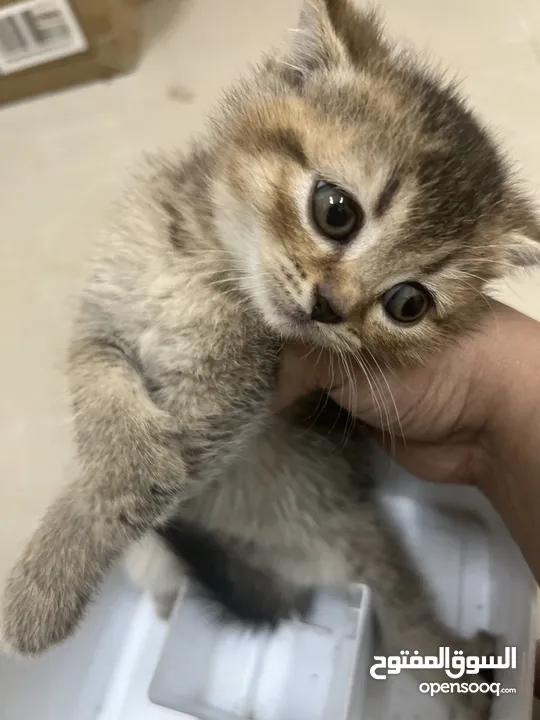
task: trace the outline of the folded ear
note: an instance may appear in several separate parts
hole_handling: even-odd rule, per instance
[[[508,259],[515,267],[528,267],[540,265],[540,237],[535,238],[515,233],[510,236],[512,245],[508,250]]]
[[[291,31],[292,37],[282,59],[303,74],[315,69],[347,65],[364,66],[368,63],[380,60],[389,52],[381,36],[381,26],[374,11],[364,12],[357,9],[350,0],[304,0],[298,27]]]
[[[510,232],[508,237],[507,256],[508,261],[516,267],[528,267],[540,265],[540,218],[530,207],[526,206],[521,208],[514,224],[515,228]]]

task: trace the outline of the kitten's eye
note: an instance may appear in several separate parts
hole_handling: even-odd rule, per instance
[[[384,308],[387,314],[394,320],[402,324],[412,324],[422,319],[430,307],[431,301],[431,297],[426,289],[421,285],[417,283],[400,283],[384,293],[381,299]]]
[[[363,212],[356,202],[348,195],[338,187],[320,180],[315,186],[312,199],[312,214],[314,223],[323,235],[331,239],[344,243],[359,229],[363,222]]]

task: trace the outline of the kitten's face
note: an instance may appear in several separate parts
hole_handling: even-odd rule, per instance
[[[510,184],[506,167],[494,145],[451,89],[424,71],[397,56],[380,42],[373,20],[357,16],[345,0],[312,0],[305,8],[301,38],[282,62],[270,62],[254,83],[232,99],[223,126],[228,152],[214,190],[222,236],[240,264],[245,288],[270,325],[284,336],[351,351],[363,348],[383,361],[410,360],[477,323],[488,307],[482,291],[487,282],[503,275],[518,258],[536,258],[540,231],[531,210]]]

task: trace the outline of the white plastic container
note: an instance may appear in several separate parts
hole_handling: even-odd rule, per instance
[[[0,720],[264,720],[450,720],[450,713],[440,697],[431,698],[418,691],[418,679],[406,671],[388,681],[374,681],[368,672],[379,647],[369,587],[352,586],[347,602],[322,594],[308,622],[292,621],[281,626],[275,635],[247,633],[239,628],[216,626],[206,608],[188,592],[167,624],[156,617],[149,598],[139,596],[118,571],[110,578],[77,634],[68,642],[33,661],[0,656]],[[441,618],[465,636],[482,627],[503,636],[506,645],[518,647],[518,669],[502,671],[495,679],[505,688],[515,688],[515,694],[501,694],[494,702],[492,720],[530,720],[532,709],[534,583],[519,553],[498,516],[474,489],[428,486],[385,462],[381,464],[381,501],[400,531],[415,563],[435,592]]]

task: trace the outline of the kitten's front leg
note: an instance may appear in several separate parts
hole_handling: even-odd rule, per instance
[[[92,594],[117,556],[128,544],[165,517],[179,490],[187,480],[182,455],[174,448],[173,420],[150,401],[138,372],[121,350],[110,345],[85,342],[74,346],[70,359],[70,377],[74,396],[75,428],[80,464],[80,475],[51,506],[9,578],[5,589],[2,619],[2,638],[14,651],[31,655],[42,651],[70,635],[80,620]]]
[[[190,421],[189,413],[179,419],[162,410],[151,400],[138,370],[120,349],[97,342],[77,343],[71,355],[70,370],[75,410],[75,426],[81,474],[50,508],[10,576],[5,589],[1,635],[11,649],[26,655],[37,654],[68,637],[78,625],[89,601],[107,571],[123,551],[149,529],[162,524],[181,499],[197,493],[197,467],[208,468],[211,476],[212,457],[225,461],[229,448],[256,414],[255,403],[264,401],[264,388],[239,402],[234,400],[239,389],[221,384],[217,393],[205,384],[205,377],[199,373],[196,379],[197,394],[212,398],[212,416],[204,415],[204,402],[197,404],[198,416]],[[244,377],[253,387],[264,384],[265,376],[258,372],[251,378],[247,369]]]

